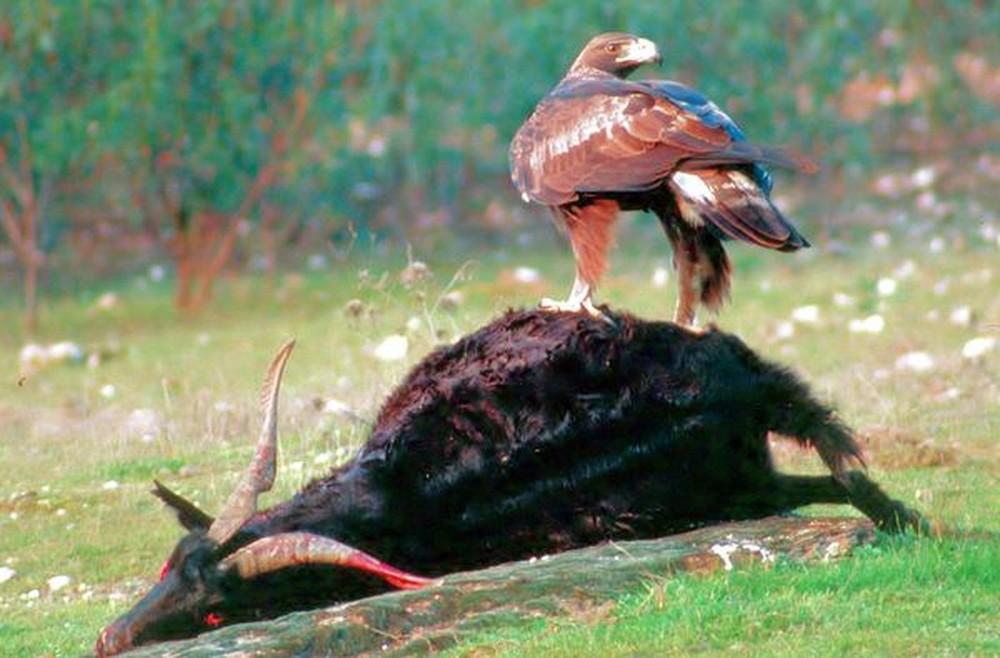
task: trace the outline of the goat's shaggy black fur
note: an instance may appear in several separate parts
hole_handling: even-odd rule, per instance
[[[356,542],[404,568],[435,574],[615,539],[660,536],[715,521],[761,517],[815,502],[851,502],[848,466],[861,463],[861,451],[843,424],[788,370],[761,359],[738,338],[714,329],[698,334],[672,323],[645,322],[627,315],[611,315],[613,324],[584,315],[528,311],[512,312],[453,345],[441,348],[418,364],[384,404],[369,439],[354,461],[328,478],[314,482],[281,509],[314,510],[308,515],[324,526],[334,499],[354,501],[328,532],[350,543]],[[809,478],[781,475],[772,468],[767,439],[771,431],[815,448],[834,476]],[[886,528],[899,522],[890,515],[875,521]]]

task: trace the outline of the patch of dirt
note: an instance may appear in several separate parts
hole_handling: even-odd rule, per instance
[[[903,429],[883,426],[872,426],[859,431],[858,438],[870,456],[872,462],[888,470],[900,470],[923,467],[950,467],[956,465],[961,454],[957,444],[943,444]]]

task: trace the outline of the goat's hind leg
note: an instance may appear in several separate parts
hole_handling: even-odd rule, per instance
[[[870,518],[880,530],[895,533],[903,532],[910,529],[919,534],[931,534],[932,528],[928,521],[920,514],[903,503],[888,496],[879,486],[860,471],[851,471],[845,474],[844,483],[848,496],[848,502]]]
[[[890,497],[861,471],[852,470],[845,473],[842,481],[832,476],[803,476],[776,474],[776,498],[784,509],[793,509],[814,503],[850,504],[866,515],[880,530],[897,533],[910,529],[925,535],[930,532],[930,525],[919,513],[909,508],[905,504]]]

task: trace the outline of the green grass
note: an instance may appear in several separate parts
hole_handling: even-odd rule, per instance
[[[168,286],[123,279],[44,300],[40,343],[69,339],[111,355],[97,366],[59,364],[28,374],[19,385],[17,353],[24,341],[14,332],[0,333],[0,454],[0,565],[16,570],[16,576],[0,585],[0,646],[11,655],[76,655],[90,648],[99,630],[147,588],[182,531],[147,491],[155,476],[214,513],[252,453],[258,384],[272,353],[290,336],[299,339],[283,387],[280,416],[281,450],[277,487],[262,503],[279,501],[344,458],[365,436],[379,404],[412,364],[434,346],[473,330],[506,308],[533,305],[541,295],[562,296],[572,280],[569,248],[549,238],[535,247],[477,250],[471,265],[461,249],[414,254],[431,265],[433,278],[407,287],[398,277],[408,261],[403,248],[357,252],[323,272],[281,275],[272,280],[247,276],[221,282],[218,303],[197,318],[175,319]],[[867,441],[872,474],[889,492],[951,528],[978,533],[984,538],[885,542],[841,563],[803,567],[793,565],[703,578],[682,578],[656,582],[590,617],[540,621],[534,628],[504,629],[458,651],[484,655],[659,655],[665,653],[843,654],[895,655],[997,653],[997,637],[988,620],[998,601],[996,577],[1000,466],[996,444],[1000,431],[1000,350],[974,364],[961,359],[962,344],[973,336],[1000,335],[997,247],[971,236],[960,249],[934,253],[899,235],[892,250],[853,244],[846,256],[819,249],[794,257],[735,246],[736,276],[733,300],[716,321],[759,351],[800,371]],[[675,285],[657,289],[649,281],[654,267],[669,265],[666,243],[651,222],[626,221],[607,282],[598,298],[645,317],[669,318]],[[371,357],[372,347],[394,332],[409,336],[407,359],[386,364]],[[818,304],[819,324],[794,323],[794,336],[782,337],[779,330],[796,307]],[[935,365],[928,373],[899,370],[896,359],[912,350],[930,353]],[[778,447],[777,458],[786,470],[811,471],[820,466],[797,450]],[[850,333],[847,322],[878,311],[887,327],[877,335]],[[912,260],[892,297],[878,297],[874,284]],[[542,284],[511,283],[509,273],[518,264],[540,269]],[[315,399],[339,399],[353,412],[348,417],[318,411]],[[959,327],[948,320],[953,308],[969,305],[979,319]],[[99,295],[110,288],[120,303],[108,312],[94,306]],[[51,593],[45,581],[54,575],[70,575],[71,585]],[[454,310],[438,302],[452,289],[464,296]],[[344,311],[349,300],[360,299],[367,310],[355,318]],[[834,293],[852,294],[856,305],[843,308],[832,303]],[[851,514],[850,510],[833,507],[806,510],[813,514]],[[5,314],[17,304],[9,297],[0,300]]]
[[[530,626],[486,634],[452,652],[459,655],[523,656],[595,656],[732,655],[831,656],[854,655],[993,655],[1000,650],[1000,637],[994,623],[1000,588],[1000,548],[996,541],[954,540],[939,541],[886,540],[857,552],[852,559],[817,565],[779,564],[771,569],[753,568],[707,578],[685,575],[650,581],[644,590],[625,597],[612,607],[557,620],[539,621]]]

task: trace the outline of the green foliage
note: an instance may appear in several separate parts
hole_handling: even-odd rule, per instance
[[[144,218],[122,198],[163,181],[163,154],[174,154],[186,167],[183,183],[199,208],[233,212],[294,114],[296,92],[310,103],[301,137],[290,144],[289,165],[273,199],[289,213],[318,214],[365,227],[377,207],[398,202],[411,211],[445,208],[454,215],[507,192],[505,146],[520,121],[561,74],[581,44],[598,31],[626,28],[658,40],[667,58],[662,75],[695,84],[732,111],[758,141],[794,144],[820,155],[829,171],[868,158],[920,123],[928,130],[960,132],[997,117],[997,108],[960,79],[952,58],[964,51],[995,62],[1000,51],[1000,7],[996,3],[940,2],[927,6],[893,0],[853,3],[735,2],[708,9],[700,2],[612,3],[600,0],[437,2],[192,2],[46,2],[11,0],[0,12],[0,146],[16,158],[13,119],[27,116],[37,174],[67,183],[98,174],[85,195],[75,188],[52,218],[58,224],[76,203],[119,206],[137,222]],[[840,111],[846,82],[861,76],[899,81],[907,64],[933,63],[938,87],[902,106],[880,107],[864,122],[847,121]]]
[[[169,474],[176,474],[185,462],[182,458],[171,457],[154,457],[156,458],[138,459],[113,462],[106,465],[101,469],[101,474],[105,479],[120,481],[124,480],[145,483],[156,477],[162,477],[164,473]]]

